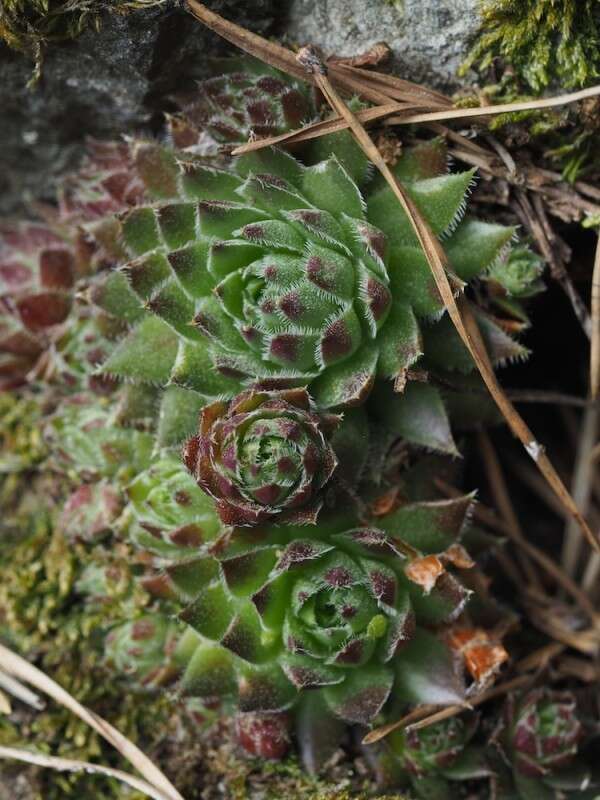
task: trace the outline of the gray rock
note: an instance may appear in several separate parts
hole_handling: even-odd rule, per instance
[[[286,22],[286,30],[290,39],[302,44],[311,43],[323,49],[325,53],[345,56],[354,55],[381,41],[387,42],[394,52],[394,70],[399,76],[442,89],[452,89],[458,85],[456,72],[468,53],[471,41],[480,24],[479,0],[398,0],[392,3],[387,0],[290,0],[289,16]]]
[[[206,57],[224,53],[227,48],[221,40],[179,8],[161,6],[123,16],[111,14],[105,16],[100,32],[89,30],[73,41],[48,46],[43,65],[42,79],[32,88],[27,87],[34,67],[29,57],[10,50],[0,41],[0,215],[19,212],[30,198],[52,199],[58,179],[81,160],[86,136],[110,139],[141,130],[158,132],[162,119],[162,111],[169,108],[169,93],[207,72]],[[273,20],[273,10],[276,0],[214,0],[212,7],[256,30],[266,32]]]
[[[52,199],[59,178],[81,160],[86,136],[109,139],[141,131],[159,133],[164,111],[170,109],[169,94],[207,73],[207,57],[231,51],[230,47],[184,12],[177,0],[168,7],[163,5],[123,16],[106,14],[100,32],[88,30],[75,41],[47,46],[41,81],[32,90],[27,86],[32,74],[32,60],[0,44],[0,216],[20,211],[30,198]],[[394,49],[397,73],[418,81],[447,88],[455,84],[455,72],[468,50],[468,41],[478,26],[477,0],[404,0],[404,5],[390,5],[384,0],[206,0],[208,5],[238,23],[267,35],[271,30],[295,42],[319,44],[328,54],[353,55],[384,39]]]

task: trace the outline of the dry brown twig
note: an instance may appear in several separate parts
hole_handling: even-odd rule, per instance
[[[0,669],[8,675],[21,682],[30,684],[68,709],[95,730],[138,770],[148,784],[154,788],[155,792],[152,796],[160,800],[185,800],[182,796],[157,766],[134,744],[104,719],[83,706],[65,690],[41,671],[27,661],[4,646],[0,644]]]
[[[23,749],[0,746],[0,759],[15,760],[41,767],[53,769],[58,771],[79,772],[98,774],[113,778],[146,795],[154,800],[169,800],[170,796],[163,793],[147,782],[121,770],[103,766],[98,764],[71,759],[49,756],[47,754]]]

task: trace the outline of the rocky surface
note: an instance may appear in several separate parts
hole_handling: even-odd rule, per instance
[[[52,198],[57,179],[77,163],[83,152],[85,137],[112,138],[141,129],[158,130],[162,110],[169,107],[168,94],[186,82],[207,73],[207,56],[222,54],[226,49],[224,43],[173,3],[173,8],[160,7],[123,15],[105,15],[100,31],[89,30],[73,41],[51,44],[46,48],[41,79],[34,87],[28,87],[33,71],[33,63],[26,55],[14,52],[0,41],[0,215],[18,211],[30,198]],[[261,32],[266,32],[272,23],[277,0],[217,0],[208,4]],[[241,12],[232,10],[236,4],[242,8]]]
[[[227,46],[188,15],[177,1],[124,16],[107,15],[99,32],[88,30],[74,41],[47,46],[41,80],[32,88],[27,87],[33,71],[31,59],[0,44],[0,216],[19,211],[32,198],[52,198],[58,178],[76,164],[83,153],[85,137],[112,138],[142,130],[158,132],[171,92],[207,72],[207,57],[228,51]],[[289,42],[314,42],[328,53],[355,54],[384,39],[394,50],[397,74],[445,88],[455,83],[455,72],[467,52],[470,40],[478,25],[477,0],[403,0],[390,5],[389,0],[208,0],[207,4],[224,15],[259,32],[286,36]]]
[[[286,26],[287,36],[301,44],[310,42],[322,48],[328,54],[353,55],[383,40],[392,48],[394,55],[393,69],[399,76],[442,89],[454,89],[458,84],[456,73],[466,56],[480,23],[479,0],[291,0]]]

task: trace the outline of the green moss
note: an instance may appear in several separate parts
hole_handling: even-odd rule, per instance
[[[12,530],[18,530],[20,535],[3,535],[0,550],[0,636],[11,646],[24,654],[80,701],[107,718],[122,731],[136,740],[150,738],[158,725],[167,726],[171,710],[167,696],[143,697],[130,691],[104,669],[102,648],[103,634],[110,625],[147,604],[149,596],[136,586],[126,566],[132,558],[123,545],[113,542],[110,548],[95,548],[91,551],[66,540],[52,525],[48,513],[42,509],[34,513],[20,513],[18,526],[13,519]],[[28,715],[18,703],[18,715],[0,718],[0,743],[26,745],[49,753],[124,767],[114,753],[92,729],[61,706],[49,703],[44,711]],[[118,785],[99,777],[41,772],[35,782],[40,797],[49,800],[70,797],[117,797]],[[91,562],[109,571],[115,579],[108,582],[108,591],[100,602],[92,602],[81,593],[78,582]]]
[[[0,507],[5,517],[3,525],[7,524],[6,514],[27,499],[24,488],[46,456],[46,449],[41,430],[42,409],[38,397],[20,397],[6,393],[0,393]]]
[[[555,80],[567,88],[582,86],[597,78],[600,73],[600,4],[595,0],[482,0],[482,23],[481,34],[463,69],[475,66],[484,72],[495,57],[500,56],[514,69],[518,77],[534,91],[539,92]]]

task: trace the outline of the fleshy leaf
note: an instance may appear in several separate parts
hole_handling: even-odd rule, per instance
[[[311,385],[311,392],[317,403],[324,408],[359,405],[365,400],[371,390],[375,376],[378,353],[373,345],[365,344],[351,357],[330,368]]]
[[[402,658],[398,659],[396,666],[397,682],[395,688],[395,696],[409,703],[442,705],[459,704],[464,701],[464,688],[458,675],[451,652],[435,635],[423,630],[417,630],[413,638],[402,650]]]
[[[335,215],[346,214],[351,217],[359,219],[364,217],[362,198],[355,183],[335,156],[314,166],[307,168],[304,172],[301,185],[303,194],[318,208],[326,210]]]
[[[121,378],[164,385],[169,379],[178,348],[177,336],[167,324],[153,316],[147,316],[117,347],[101,368],[101,372]]]
[[[182,443],[194,433],[197,426],[198,415],[203,404],[203,400],[197,393],[172,384],[166,389],[161,400],[158,421],[157,441],[160,447],[172,447]]]
[[[422,354],[423,350],[423,344],[419,327],[412,308],[407,304],[396,302],[392,306],[384,327],[379,336],[379,345],[378,376],[392,379],[401,375],[407,369],[413,365]]]
[[[431,385],[410,381],[401,395],[394,393],[392,387],[386,384],[378,385],[373,394],[372,405],[377,416],[386,428],[410,442],[438,451],[454,455],[458,453],[450,428],[449,421],[439,391]]]
[[[236,674],[232,655],[223,647],[202,642],[196,648],[188,663],[180,683],[182,692],[186,696],[211,698],[235,695],[236,691]]]
[[[484,222],[471,218],[462,220],[446,244],[446,250],[452,269],[461,279],[468,281],[481,274],[498,258],[515,234],[515,228]]]
[[[392,669],[382,666],[366,665],[355,671],[348,674],[345,681],[337,686],[327,688],[324,693],[328,704],[333,713],[342,719],[352,723],[363,724],[369,724],[379,712],[390,694],[394,680],[394,674]]]
[[[409,504],[403,506],[377,520],[378,527],[390,534],[403,540],[423,553],[441,553],[459,539],[466,520],[473,503],[474,495],[470,494],[455,499]]]

